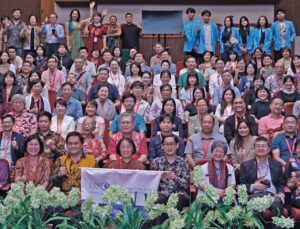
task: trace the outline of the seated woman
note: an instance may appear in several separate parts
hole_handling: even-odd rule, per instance
[[[130,66],[130,77],[129,75],[126,79],[125,87],[125,91],[129,91],[130,89],[131,84],[135,81],[142,81],[141,76],[142,75],[141,66],[139,63],[135,62],[133,62]]]
[[[48,58],[46,57],[46,53],[44,48],[43,46],[39,46],[36,48],[36,52],[37,56],[35,57],[36,69],[36,70],[40,72],[40,74],[48,68],[47,65]]]
[[[190,104],[193,100],[193,91],[195,87],[200,86],[199,78],[196,72],[194,70],[193,72],[189,72],[187,75],[186,81],[186,85],[181,89],[180,94],[180,100],[182,104],[182,107],[185,108],[187,104]]]
[[[203,193],[205,185],[210,184],[215,187],[218,192],[221,200],[225,196],[226,188],[230,187],[235,188],[236,185],[235,174],[233,166],[225,162],[223,159],[227,152],[227,148],[226,143],[218,140],[215,140],[211,146],[211,153],[212,159],[207,162],[201,166],[202,171],[203,181],[198,192],[199,193]]]
[[[69,116],[65,114],[67,109],[67,105],[66,100],[62,99],[57,99],[54,104],[54,107],[56,111],[56,116],[52,117],[50,129],[55,132],[65,139],[68,134],[69,133],[75,131],[75,123],[73,117]]]
[[[257,74],[257,69],[256,65],[251,62],[247,64],[245,68],[245,75],[240,79],[238,87],[242,95],[245,91],[246,91],[253,87],[255,87],[254,86],[253,82],[255,77]]]
[[[250,160],[255,158],[254,143],[256,136],[253,136],[253,132],[249,121],[245,119],[238,121],[237,129],[235,135],[235,137],[231,140],[230,145],[231,155],[231,159],[230,159],[233,164],[234,169],[239,171],[241,163],[245,161]]]
[[[95,65],[95,69],[98,69],[99,66],[104,63],[104,62],[99,49],[97,48],[93,48],[93,50],[91,52],[91,57],[90,57],[87,59]]]
[[[235,86],[236,85],[238,88],[238,82],[241,78],[242,77],[245,75],[245,61],[243,57],[238,57],[237,60],[237,67],[236,67],[233,80]]]
[[[182,138],[185,138],[184,133],[182,125],[182,120],[178,117],[176,115],[176,106],[175,102],[173,98],[168,98],[164,100],[163,103],[161,111],[161,115],[164,114],[168,114],[173,116],[174,118],[174,125],[172,131],[173,133]],[[153,130],[152,136],[156,136],[161,130],[160,131],[159,123],[160,117],[156,117],[158,118],[155,118],[155,122]]]
[[[0,53],[0,75],[4,75],[7,71],[11,71],[15,74],[16,74],[16,70],[15,65],[10,63],[9,58],[9,56],[7,52],[5,51],[1,52]]]
[[[227,118],[235,113],[234,112],[232,105],[235,98],[235,94],[233,90],[234,89],[228,88],[224,90],[222,97],[222,98],[220,105],[219,103],[216,109],[215,115],[220,125],[219,132],[221,134],[223,134],[224,130],[224,124]]]
[[[98,164],[104,160],[107,156],[106,151],[107,151],[103,141],[101,140],[103,139],[98,140],[93,133],[93,132],[96,128],[96,121],[93,117],[85,116],[81,126],[81,132],[84,138],[83,151],[83,152],[91,155],[95,157],[97,164]]]
[[[245,97],[245,101],[246,107],[248,111],[250,110],[252,105],[254,104],[257,99],[256,94],[257,89],[262,86],[263,86],[265,82],[265,78],[263,76],[259,75],[255,77],[253,83],[254,83],[254,87],[249,89],[246,94]]]
[[[295,141],[295,149],[297,153],[298,159],[299,160],[296,160],[289,162],[288,168],[286,172],[286,177],[287,181],[286,183],[287,187],[291,189],[292,193],[292,203],[293,207],[300,208],[300,139],[297,139],[296,143]]]
[[[291,64],[292,60],[291,55],[291,50],[287,47],[285,47],[281,49],[282,54],[282,58],[278,60],[281,61],[282,61],[284,65],[284,73],[286,74],[289,68],[291,68]]]
[[[96,114],[104,119],[111,121],[114,119],[117,113],[116,112],[115,106],[113,102],[109,99],[108,100],[109,91],[109,87],[106,85],[100,85],[98,91],[98,98],[96,99],[97,105],[98,103]]]
[[[77,125],[76,130],[77,132],[82,133],[82,129],[83,122],[85,118],[90,117],[94,119],[96,123],[95,129],[93,130],[92,134],[96,136],[97,137],[103,138],[104,134],[105,126],[104,119],[96,114],[98,106],[98,103],[94,100],[90,100],[92,101],[88,101],[86,107],[85,112],[86,110],[85,116],[80,118]]]
[[[173,78],[169,70],[164,70],[159,74],[161,75],[156,75],[155,76],[153,83],[154,92],[153,96],[153,100],[161,100],[162,98],[160,91],[160,86],[164,84],[170,84],[172,87],[172,97],[176,98],[177,94],[175,79],[174,78],[174,83],[172,79]],[[158,78],[157,76],[158,76],[160,77]]]
[[[207,50],[203,52],[203,63],[199,64],[198,68],[201,74],[204,75],[205,71],[209,70],[207,69],[212,69],[213,67],[211,60],[212,54],[210,51]],[[207,81],[210,79],[205,78],[206,82]]]
[[[116,59],[119,63],[120,68],[123,75],[125,73],[126,65],[126,61],[120,57],[122,57],[122,49],[121,51],[120,47],[115,47],[113,50],[112,54],[114,59]]]
[[[37,71],[32,71],[29,75],[27,83],[24,88],[24,89],[23,93],[25,97],[31,94],[30,82],[32,82],[32,81],[37,79],[41,80],[41,76],[39,72]],[[41,96],[47,99],[49,98],[48,92],[48,88],[44,85],[41,93]]]
[[[140,162],[139,161],[132,158],[132,155],[136,153],[136,148],[134,143],[131,138],[125,137],[126,138],[122,138],[117,145],[117,149],[116,147],[117,154],[121,156],[119,160],[114,161],[109,164],[108,168],[115,169],[127,169],[140,170],[144,170],[144,165]]]
[[[206,98],[205,93],[205,89],[201,86],[196,86],[193,91],[193,99],[191,103],[187,104],[187,106],[185,108],[185,121],[188,122],[190,117],[197,115],[198,113],[196,106],[196,102],[200,99],[204,98],[204,99]]]
[[[142,77],[142,82],[144,86],[142,98],[150,104],[152,104],[153,99],[154,89],[151,80],[151,73],[147,71],[144,71],[142,74],[141,79]]]
[[[198,133],[201,131],[201,120],[203,116],[211,112],[209,108],[209,104],[207,100],[205,98],[201,98],[195,103],[198,114],[190,117],[189,118],[188,124],[189,122],[188,129],[188,136]],[[213,132],[217,133],[219,130],[219,123],[216,118],[215,120],[215,124],[213,130]]]
[[[283,81],[284,85],[284,89],[279,91],[278,96],[280,98],[285,102],[283,103],[291,102],[295,102],[298,100],[300,100],[300,96],[298,92],[293,88],[294,84],[295,81],[293,76],[289,75],[288,75],[284,77]]]
[[[4,75],[3,82],[1,87],[1,91],[2,101],[6,101],[7,103],[11,102],[11,98],[16,94],[23,94],[22,88],[18,85],[17,84],[15,74],[11,71],[7,71]]]
[[[270,101],[269,99],[271,95],[270,96],[269,90],[264,86],[262,86],[256,90],[256,94],[257,100],[251,107],[250,114],[255,120],[257,124],[259,120],[259,119],[263,117],[268,115],[271,112],[270,107]]]
[[[25,157],[21,158],[17,161],[13,172],[10,178],[15,182],[20,182],[27,183],[31,181],[33,182],[35,186],[39,185],[43,185],[46,189],[48,188],[51,174],[51,163],[50,159],[47,159],[40,156],[43,152],[43,144],[38,135],[35,134],[28,137],[25,142],[24,147],[27,153]]]
[[[29,87],[29,88],[31,91],[31,95],[26,96],[25,98],[26,102],[26,106],[25,109],[30,112],[36,114],[36,115],[42,111],[46,111],[51,113],[51,109],[50,104],[48,99],[43,97],[41,94],[42,91],[44,86],[44,82],[43,81],[39,79],[34,79],[36,80],[31,81]]]
[[[292,75],[296,80],[300,75],[300,55],[295,54],[292,58],[291,66],[292,67],[288,69],[287,75]],[[299,89],[299,85],[298,88]],[[299,92],[299,90],[297,91]]]

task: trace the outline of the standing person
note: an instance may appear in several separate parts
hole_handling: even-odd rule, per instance
[[[85,27],[84,34],[89,36],[88,37],[87,45],[89,57],[90,55],[91,57],[91,52],[94,48],[98,48],[101,52],[102,55],[105,50],[106,46],[106,28],[102,23],[103,19],[106,15],[106,11],[104,10],[102,15],[100,12],[95,12],[92,17],[92,20],[89,25]]]
[[[68,50],[71,54],[71,57],[74,59],[79,56],[79,48],[83,46],[84,46],[83,40],[82,39],[81,32],[83,24],[90,22],[91,16],[92,18],[93,8],[96,2],[92,1],[90,3],[90,17],[83,20],[80,20],[80,11],[77,9],[73,9],[70,13],[70,20],[65,24],[66,38],[67,46]]]
[[[4,34],[7,34],[7,47],[14,47],[17,51],[17,55],[21,57],[22,57],[23,53],[23,49],[22,44],[20,33],[24,25],[24,24],[21,20],[22,10],[18,8],[19,9],[13,9],[12,14],[12,20],[6,20],[4,30],[3,29]]]
[[[110,24],[107,27],[107,42],[106,42],[108,49],[112,54],[113,52],[113,51],[115,47],[119,47],[120,45],[121,28],[116,24],[117,22],[117,18],[115,15],[111,15],[109,19]]]
[[[218,29],[216,24],[212,22],[210,22],[211,12],[208,10],[203,10],[201,13],[201,15],[203,20],[204,21],[200,22],[200,39],[197,50],[198,50],[198,54],[199,54],[203,55],[205,51],[208,51],[212,53],[215,53],[216,45],[218,37]]]
[[[121,39],[122,37],[122,47],[123,49],[127,49],[136,48],[138,51],[139,47],[139,38],[142,27],[141,24],[135,25],[137,24],[133,24],[133,17],[132,13],[126,13],[125,17],[126,23],[127,24],[122,27]]]
[[[254,30],[255,29],[251,26],[250,26],[248,18],[246,16],[242,16],[240,19],[240,21],[239,26],[240,24],[239,33],[240,36],[239,39],[241,41],[241,45],[240,49],[242,53],[243,58],[244,58],[246,63],[249,62],[249,61],[251,57],[251,53],[252,55],[254,50],[253,48]]]
[[[41,35],[40,28],[41,27],[37,26],[37,19],[35,15],[31,15],[29,18],[29,25],[26,25],[24,22],[24,25],[20,33],[21,38],[23,38],[23,45],[24,57],[25,57],[27,53],[35,53],[36,48],[41,44]]]
[[[41,77],[43,81],[48,89],[48,90],[52,90],[56,92],[58,91],[58,90],[65,81],[66,80],[63,72],[57,69],[57,66],[58,62],[56,58],[52,57],[48,58],[48,70],[43,72]]]
[[[72,132],[68,134],[66,139],[66,143],[68,150],[68,154],[62,156],[57,159],[54,165],[52,176],[52,180],[53,184],[61,189],[66,194],[71,191],[72,188],[75,187],[79,189],[81,188],[81,179],[80,168],[84,167],[93,168],[96,166],[96,162],[95,158],[91,155],[85,154],[83,150],[84,139],[80,133],[76,132]]]
[[[198,49],[197,42],[197,37],[199,36],[200,30],[200,21],[195,19],[194,19],[196,11],[194,8],[189,8],[186,10],[186,14],[188,19],[183,25],[182,36],[184,39],[184,51],[186,55],[190,55],[198,59],[198,55],[197,53]]]
[[[233,16],[226,16],[224,20],[224,24],[225,25],[220,28],[219,36],[220,46],[220,52],[223,60],[224,59],[226,63],[229,59],[229,51],[232,50],[236,52],[239,57],[241,54],[239,37],[239,33],[238,29],[234,27],[233,20]]]
[[[277,21],[273,22],[271,27],[272,31],[272,35],[274,54],[274,58],[275,62],[281,58],[282,58],[281,48],[282,48],[286,47],[290,49],[292,48],[291,46],[295,38],[296,34],[294,26],[292,21],[289,21],[285,19],[286,14],[284,9],[278,9],[275,14],[276,14]]]
[[[60,45],[57,51],[59,55],[61,61],[61,65],[65,67],[68,70],[70,70],[71,67],[74,62],[73,58],[71,56],[67,55],[67,48],[65,44],[60,44]]]
[[[266,16],[260,16],[258,20],[254,34],[254,44],[253,48],[256,49],[257,47],[261,47],[264,52],[269,55],[271,55],[270,47],[272,42],[272,31],[270,27],[269,29],[269,25],[268,20]]]
[[[41,32],[45,34],[45,44],[46,56],[49,57],[53,54],[56,53],[63,38],[65,37],[63,25],[57,24],[57,21],[58,17],[56,13],[51,13],[49,17],[49,24],[45,24],[48,23],[48,18],[46,17],[45,21],[42,25],[41,30]]]

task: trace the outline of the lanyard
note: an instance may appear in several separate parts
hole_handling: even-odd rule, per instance
[[[133,159],[132,158],[129,164],[128,169],[131,169],[133,163]],[[120,162],[120,169],[123,169],[123,162],[121,157]]]
[[[190,97],[190,104],[193,100],[192,93],[193,91],[190,87],[189,91]]]
[[[259,173],[259,177],[257,181],[255,182],[260,182],[263,178],[267,176],[269,168],[268,164],[267,166],[267,170],[265,174],[265,175],[262,176],[260,169],[258,165],[258,161],[256,167],[257,165],[257,172]]]
[[[227,109],[229,107],[226,107],[225,110],[226,115],[229,116],[232,114],[232,108],[229,115]]]
[[[257,60],[257,63],[258,69],[261,69],[262,67],[261,61],[259,60]]]
[[[134,112],[138,113],[138,111],[141,101],[141,99],[140,99],[137,104],[136,111]]]
[[[245,156],[245,151],[243,147],[241,147],[241,161],[242,163]]]
[[[118,83],[116,86],[115,81],[112,76],[112,74],[110,71],[109,75],[113,83],[113,85],[117,87],[118,89],[119,87],[120,81],[120,77],[118,73],[117,75],[118,79]]]
[[[41,110],[41,102],[42,104],[41,99],[41,95],[37,102],[36,100],[35,100],[33,95],[32,93],[32,97],[34,104],[34,108],[38,108],[38,112],[42,111]]]
[[[94,147],[93,148],[93,144],[91,140],[94,139],[93,137],[91,138],[89,138],[87,142],[88,144],[88,148],[91,149],[93,154],[96,159],[97,157],[96,152],[94,151],[96,151]]]
[[[217,78],[218,82],[218,86],[222,85],[220,83],[220,76],[218,74]]]
[[[235,113],[235,128],[237,128],[238,122],[237,115]],[[243,112],[243,119],[245,119],[245,114]]]
[[[12,135],[11,134],[6,144],[4,142],[4,132],[2,132],[2,138],[4,145],[5,158],[8,159],[8,155],[7,150],[8,145],[11,140]]]
[[[289,143],[287,137],[285,137],[286,144],[287,144],[290,155],[290,158],[293,158],[293,153],[295,146],[296,138],[295,138],[292,146],[292,150]]]
[[[52,43],[52,28],[51,30],[52,27],[50,23],[49,25],[49,39],[48,43]],[[56,31],[56,25],[57,27],[56,23],[54,28]]]
[[[211,138],[208,142],[206,146],[205,143],[203,139],[201,140],[204,153],[204,159],[206,157],[208,150],[209,147],[211,142]]]
[[[33,181],[35,176],[33,172],[30,160],[28,160],[29,162],[29,166],[30,180]],[[39,163],[40,157],[39,155],[36,165],[35,172],[37,171]]]
[[[6,102],[8,103],[11,91],[11,89],[9,93],[6,87],[5,89],[6,93]]]
[[[280,90],[283,84],[283,81],[280,85],[278,82],[277,75],[274,76],[276,84],[278,88],[278,92]]]
[[[77,88],[79,88],[84,77],[85,72],[85,68],[84,71],[81,75],[79,82],[77,84]]]
[[[83,72],[84,70],[85,72],[88,65],[86,62],[84,69],[83,68]]]
[[[54,71],[53,76],[53,80],[51,83],[51,73],[49,69],[49,78],[50,90],[53,90],[54,85],[56,76],[56,72],[57,70]]]

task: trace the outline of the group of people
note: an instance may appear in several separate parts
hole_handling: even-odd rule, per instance
[[[90,4],[90,18],[80,20],[80,11],[75,9],[70,12],[70,20],[64,27],[57,23],[57,15],[52,13],[39,28],[36,24],[36,17],[31,15],[29,26],[21,21],[21,9],[14,9],[11,21],[8,17],[2,18],[0,66],[0,110],[2,135],[0,135],[0,189],[4,190],[9,182],[32,182],[36,185],[43,185],[49,190],[56,185],[66,193],[81,184],[80,167],[102,167],[114,169],[147,169],[164,171],[159,188],[159,202],[164,204],[173,192],[179,193],[178,209],[188,205],[190,201],[186,188],[192,183],[191,173],[196,165],[201,165],[204,183],[197,189],[202,192],[206,184],[211,184],[218,190],[221,202],[227,187],[234,187],[238,184],[246,184],[250,198],[271,194],[276,198],[271,208],[272,215],[282,214],[285,201],[284,184],[292,190],[293,206],[300,209],[300,190],[299,186],[300,172],[300,137],[297,132],[300,103],[299,94],[300,56],[291,54],[291,46],[295,37],[295,31],[292,22],[285,20],[285,11],[281,9],[276,11],[277,20],[269,29],[267,17],[260,16],[256,28],[251,27],[246,16],[241,17],[239,29],[234,27],[232,17],[226,17],[220,30],[210,19],[212,13],[206,9],[202,13],[203,22],[194,19],[196,10],[190,8],[186,10],[188,20],[183,26],[182,36],[185,42],[184,51],[186,55],[183,67],[176,76],[176,67],[168,50],[159,42],[153,47],[156,54],[147,62],[138,46],[141,25],[132,24],[132,13],[125,14],[126,24],[122,27],[117,26],[117,16],[109,16],[110,25],[101,24],[108,11],[93,12],[94,4],[93,0]],[[294,115],[283,109],[286,103],[294,103]],[[82,39],[82,27],[85,23],[84,33],[89,36],[85,46]],[[220,42],[220,56],[216,55],[216,42]],[[274,48],[274,59],[270,48],[271,42]],[[41,35],[45,35],[44,45]],[[66,45],[62,42],[66,37]]]

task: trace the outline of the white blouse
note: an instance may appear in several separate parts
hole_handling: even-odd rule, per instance
[[[69,132],[75,131],[75,123],[73,117],[65,115],[62,124],[60,128],[57,124],[57,116],[54,116],[52,119],[50,129],[55,132],[59,134],[65,139]]]

